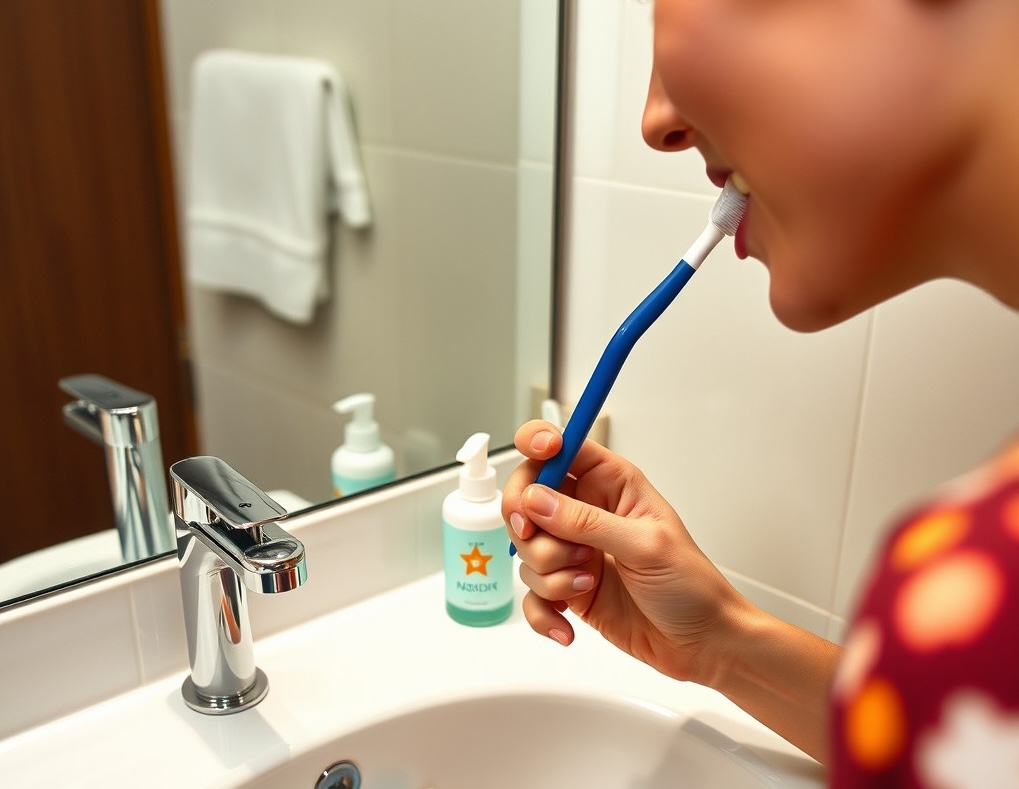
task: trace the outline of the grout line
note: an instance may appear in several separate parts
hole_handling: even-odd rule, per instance
[[[362,151],[430,162],[489,168],[497,170],[516,171],[521,161],[518,153],[516,158],[497,158],[413,147],[385,141],[367,141],[362,139],[359,144]],[[552,162],[541,162],[551,168]],[[522,160],[526,161],[539,161],[537,160]]]
[[[868,316],[863,367],[858,395],[858,403],[850,451],[849,463],[842,508],[842,517],[838,532],[838,545],[835,570],[832,581],[829,598],[832,615],[843,616],[835,611],[839,587],[845,573],[845,556],[849,540],[849,518],[858,471],[860,438],[863,421],[863,413],[870,384],[875,338],[875,325],[878,313],[876,307]]]
[[[672,197],[697,199],[703,201],[710,207],[717,199],[717,194],[713,194],[707,187],[704,191],[688,188],[667,187],[659,185],[645,184],[639,182],[619,180],[618,178],[590,175],[574,175],[573,181],[602,186],[619,187],[626,191],[637,192],[647,192]],[[709,183],[710,189],[715,189]]]

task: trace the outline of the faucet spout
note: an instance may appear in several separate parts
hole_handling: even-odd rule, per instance
[[[177,462],[170,468],[182,594],[191,671],[182,688],[185,701],[194,710],[209,714],[234,713],[258,703],[268,690],[266,676],[254,665],[253,644],[244,589],[267,595],[292,590],[303,584],[307,577],[304,545],[277,525],[288,514],[282,507],[220,459],[212,457],[197,457]]]
[[[226,564],[240,577],[247,588],[256,593],[273,594],[292,590],[302,585],[306,579],[306,564],[303,544],[289,535],[274,523],[268,523],[250,529],[242,530],[221,529],[213,525],[205,534],[216,534]]]

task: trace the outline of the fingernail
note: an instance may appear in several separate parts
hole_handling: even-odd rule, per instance
[[[542,485],[532,485],[527,488],[525,494],[527,507],[536,514],[547,517],[553,515],[557,507],[557,500],[554,494]]]
[[[589,573],[584,573],[576,576],[572,583],[572,588],[576,591],[590,591],[594,586],[595,580],[593,575]]]
[[[548,449],[551,442],[556,435],[550,431],[540,431],[533,436],[531,443],[532,449],[539,452],[543,452]]]
[[[549,631],[549,637],[564,646],[568,646],[570,642],[568,634],[560,629],[554,628]]]
[[[523,529],[526,522],[523,516],[517,512],[512,512],[509,519],[510,525],[516,535],[521,538],[523,537]]]

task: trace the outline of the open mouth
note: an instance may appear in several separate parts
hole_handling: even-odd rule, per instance
[[[708,167],[707,174],[710,181],[719,188],[724,188],[726,183],[730,181],[735,188],[742,194],[747,197],[747,207],[734,235],[734,249],[738,259],[746,259],[749,255],[747,244],[747,228],[748,224],[747,217],[750,211],[750,201],[751,190],[746,181],[738,172],[719,167]]]

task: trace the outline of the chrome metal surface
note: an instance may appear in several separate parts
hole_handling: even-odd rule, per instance
[[[264,698],[268,691],[268,681],[264,672],[256,667],[255,672],[255,680],[251,686],[230,696],[208,696],[199,692],[191,677],[187,678],[182,685],[181,692],[186,704],[192,709],[206,714],[215,715],[228,714],[242,710],[257,704]]]
[[[96,374],[84,374],[61,379],[59,383],[62,390],[76,399],[63,407],[64,421],[71,427],[104,448],[115,521],[124,562],[132,562],[172,550],[174,540],[169,515],[166,483],[160,442],[156,401],[153,397]]]
[[[287,511],[223,461],[214,457],[193,457],[171,465],[172,493],[185,624],[191,671],[181,690],[187,705],[205,714],[228,714],[256,705],[268,691],[267,679],[255,666],[245,589],[267,594],[289,591],[303,584],[307,576],[304,545],[281,529],[276,522],[286,517]]]
[[[360,771],[354,763],[349,761],[341,761],[332,765],[322,773],[315,785],[315,789],[359,789],[361,782]]]

